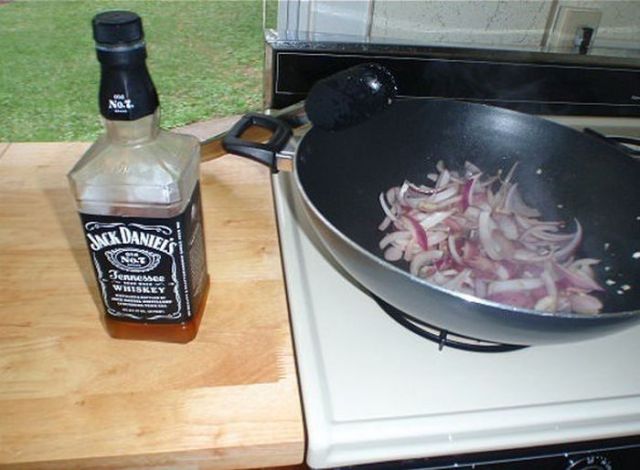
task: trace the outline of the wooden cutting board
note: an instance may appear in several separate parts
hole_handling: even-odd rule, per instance
[[[33,143],[24,144],[0,144],[0,464],[22,464],[27,468],[238,468],[297,464],[303,461],[304,433],[268,169],[230,155],[202,165],[202,190],[209,269],[212,280],[206,309],[197,339],[185,345],[110,339],[100,323],[97,292],[83,236],[65,175],[87,147],[85,143]]]

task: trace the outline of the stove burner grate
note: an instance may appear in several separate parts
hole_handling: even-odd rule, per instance
[[[382,309],[393,319],[398,323],[414,333],[422,337],[435,342],[438,344],[438,349],[442,350],[445,346],[456,349],[475,352],[508,352],[522,349],[528,347],[524,345],[517,345],[497,343],[489,341],[481,340],[440,329],[406,314],[377,297],[373,295],[373,298]]]

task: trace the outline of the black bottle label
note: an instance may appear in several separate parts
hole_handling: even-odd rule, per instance
[[[174,218],[154,218],[107,216],[80,214],[89,250],[106,314],[115,319],[134,322],[177,323],[189,321],[195,314],[202,300],[207,274],[199,185],[195,187],[192,198],[184,211]]]

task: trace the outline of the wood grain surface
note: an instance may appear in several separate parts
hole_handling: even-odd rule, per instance
[[[118,340],[108,338],[100,321],[97,292],[81,228],[65,175],[88,145],[84,143],[0,144],[0,465],[22,468],[183,468],[194,469],[263,467],[300,464],[304,453],[304,433],[268,169],[230,155],[202,165],[202,190],[208,260],[212,283],[198,338],[186,345]]]

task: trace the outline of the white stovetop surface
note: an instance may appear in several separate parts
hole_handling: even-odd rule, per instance
[[[640,434],[640,327],[599,339],[566,345],[535,347],[508,353],[473,353],[446,348],[439,352],[437,345],[405,329],[385,314],[370,297],[337,271],[307,222],[297,199],[291,174],[274,175],[275,196],[308,439],[307,465],[317,468],[530,446],[626,435]]]

